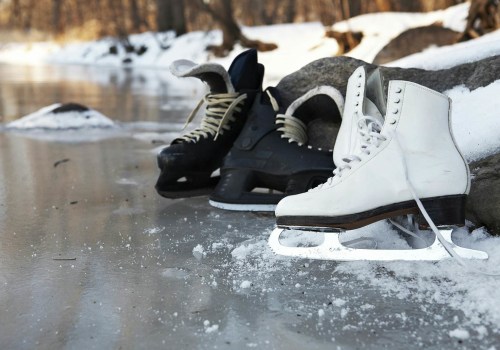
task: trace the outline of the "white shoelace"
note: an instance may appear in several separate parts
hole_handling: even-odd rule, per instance
[[[289,143],[296,142],[300,146],[306,144],[308,140],[306,129],[306,125],[299,119],[293,116],[284,114],[277,114],[275,123],[282,126],[277,129],[278,131],[282,132],[281,138],[287,139]]]
[[[329,178],[326,182],[310,190],[310,191],[322,188],[326,186],[330,186],[333,182],[334,178],[338,176],[340,178],[347,171],[352,170],[353,163],[360,162],[363,160],[363,155],[369,155],[374,148],[378,148],[386,139],[380,132],[382,128],[382,123],[373,117],[365,116],[358,121],[358,131],[361,136],[363,141],[358,153],[347,156],[342,159],[343,163],[338,166],[333,172],[333,176]]]
[[[225,130],[230,130],[231,126],[227,123],[235,121],[234,112],[240,112],[241,110],[240,104],[247,98],[246,94],[233,93],[211,94],[209,93],[203,97],[194,109],[189,115],[184,126],[184,128],[191,123],[203,103],[207,104],[205,115],[202,120],[200,127],[177,139],[189,142],[198,142],[202,137],[207,138],[211,135],[216,140],[219,134],[222,135]]]
[[[307,131],[307,126],[299,119],[291,115],[283,114],[277,114],[275,124],[280,126],[277,130],[282,133],[281,138],[287,139],[289,143],[296,142],[300,146],[306,144],[308,140]],[[265,90],[269,98],[274,111],[277,112],[279,111],[279,106],[276,100],[269,90]]]

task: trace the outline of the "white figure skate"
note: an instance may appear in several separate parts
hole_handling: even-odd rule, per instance
[[[487,253],[456,246],[451,240],[452,227],[464,224],[465,201],[470,185],[469,169],[453,138],[450,123],[450,101],[446,96],[414,83],[403,81],[393,81],[389,83],[387,103],[378,110],[386,109],[385,117],[367,115],[366,106],[370,106],[365,93],[366,79],[363,69],[358,69],[349,80],[344,114],[341,129],[334,148],[334,159],[337,166],[333,176],[325,183],[306,193],[287,197],[280,201],[276,209],[277,227],[270,236],[269,243],[275,253],[303,258],[347,261],[352,260],[414,260],[435,261],[453,257],[459,259],[488,259]],[[377,221],[407,214],[422,214],[436,235],[433,244],[427,248],[410,250],[354,249],[342,245],[339,240],[339,232],[359,228]],[[324,242],[318,247],[288,247],[280,244],[280,234],[289,229],[326,232]],[[346,152],[351,152],[351,156],[338,156]],[[353,134],[352,129],[359,129]]]

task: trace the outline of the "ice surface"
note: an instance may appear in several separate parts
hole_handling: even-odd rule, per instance
[[[93,191],[98,193],[85,210],[91,210],[92,215],[85,211],[68,219],[67,209],[58,210],[53,196],[49,207],[41,209],[55,214],[22,216],[33,228],[27,241],[32,243],[41,226],[47,225],[47,232],[60,234],[58,244],[48,238],[42,247],[26,245],[26,257],[41,265],[32,278],[44,273],[51,260],[44,256],[44,250],[65,247],[67,235],[71,243],[94,239],[101,233],[106,242],[84,247],[77,263],[71,265],[72,276],[83,266],[80,276],[70,284],[62,277],[51,280],[61,291],[81,285],[80,281],[100,275],[99,283],[84,283],[85,288],[102,288],[106,318],[99,319],[98,328],[112,335],[116,320],[137,320],[147,322],[147,331],[168,321],[166,328],[154,334],[174,332],[187,322],[188,333],[169,338],[198,337],[221,334],[235,343],[234,337],[251,336],[248,346],[264,346],[265,341],[284,340],[296,345],[301,338],[289,334],[305,334],[329,346],[326,340],[337,341],[339,333],[352,341],[374,329],[383,330],[390,341],[398,331],[411,336],[416,334],[415,348],[426,341],[419,336],[429,331],[445,338],[442,342],[454,347],[456,340],[472,341],[498,335],[500,331],[499,279],[472,273],[451,260],[438,263],[393,263],[303,261],[276,256],[266,242],[274,222],[270,219],[216,211],[200,199],[170,201],[155,197],[152,175],[156,167],[145,168],[144,180],[122,173],[140,160],[121,159],[109,173],[99,177],[99,188],[83,180],[56,189],[64,194],[74,185],[84,199]],[[495,113],[499,108],[497,101],[500,86],[499,81],[473,91],[458,86],[446,93],[453,99],[453,130],[459,146],[469,160],[477,159],[498,149],[500,129]],[[260,39],[277,42],[281,47],[278,51],[258,54],[266,66],[269,83],[314,59],[335,53],[337,44],[331,39],[324,39],[321,24],[313,24],[244,28],[246,33]],[[367,36],[354,55],[367,59],[392,36],[407,28],[444,19],[447,26],[460,30],[467,4],[453,9],[424,15],[386,14],[378,19],[371,15],[351,20],[349,25],[363,27]],[[212,61],[227,65],[243,49],[238,47],[226,59],[214,59],[199,48],[220,39],[220,32],[190,34],[174,41],[171,37],[149,33],[133,36],[134,43],[149,42],[154,47],[157,39],[171,48],[167,51],[152,48],[143,58],[133,57],[132,66],[165,67],[174,59],[187,58],[197,62]],[[114,57],[97,58],[110,47],[108,41],[75,44],[64,47],[36,45],[36,52],[19,46],[2,47],[0,60],[7,61],[9,52],[34,61],[38,59],[101,65],[121,65],[124,53]],[[153,162],[150,143],[158,139],[166,143],[179,133],[181,124],[113,122],[116,135],[132,138],[123,141],[114,155],[146,157]],[[495,33],[465,44],[471,45],[473,57],[463,58],[466,51],[464,44],[433,50],[411,58],[411,64],[436,68],[490,55],[495,44]],[[490,258],[487,262],[470,262],[471,266],[489,272],[497,272],[500,265],[500,240],[479,227],[470,234],[464,229],[455,231],[454,240],[462,246],[488,251]],[[345,233],[345,240],[372,238],[379,247],[409,249],[409,242],[383,222]],[[45,182],[35,183],[20,181],[16,188],[25,190],[30,209],[32,197],[41,208],[47,199],[38,193],[52,180],[52,173]],[[196,96],[202,85],[196,81],[168,79],[171,83],[170,96]],[[13,210],[0,207],[6,221],[0,220],[0,226],[13,225],[11,216],[29,207],[13,192],[0,189],[0,198],[10,195]],[[50,302],[53,291],[45,280],[42,288],[30,289],[21,284],[20,292],[29,290],[27,299],[39,296],[33,307]],[[300,232],[284,238],[284,244],[319,244],[323,235],[308,236]],[[60,135],[80,136],[87,141],[96,142],[89,134],[65,128],[55,131]],[[182,303],[173,304],[164,289],[185,285],[184,289],[173,289],[175,296],[182,295]],[[86,290],[75,293],[85,305],[93,305],[94,295]],[[164,105],[164,110],[189,109],[189,101]],[[13,230],[1,229],[5,236],[20,237],[26,228],[21,226]],[[376,36],[377,23],[397,23],[393,28]],[[117,225],[138,239],[126,235],[119,243],[110,240],[117,235]],[[147,288],[141,297],[126,297],[143,282]],[[110,305],[120,304],[133,314],[115,314]],[[111,248],[114,256],[122,250],[126,253],[117,260],[105,255]],[[109,199],[103,189],[115,188],[115,200]],[[122,202],[124,190],[127,197],[136,195],[134,202]],[[129,308],[140,302],[144,308],[136,313]],[[6,288],[6,276],[0,276],[0,288]],[[106,169],[104,160],[92,169]],[[155,94],[155,86],[148,86],[148,94]],[[142,280],[151,271],[155,272],[150,280]],[[241,309],[251,309],[250,317]],[[63,233],[69,227],[74,235]],[[110,283],[122,279],[123,285]],[[103,210],[110,201],[112,209]],[[26,163],[16,173],[26,170]],[[16,245],[14,257],[20,256]],[[368,336],[365,344],[373,344]],[[138,82],[136,89],[145,88]],[[35,131],[23,130],[34,136]],[[76,329],[85,328],[77,323]],[[158,287],[164,281],[166,287]]]

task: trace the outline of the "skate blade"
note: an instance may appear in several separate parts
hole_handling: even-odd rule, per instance
[[[441,243],[436,238],[430,247],[423,248],[403,250],[371,249],[363,249],[346,247],[339,241],[340,230],[327,232],[324,233],[324,240],[321,245],[312,247],[288,247],[281,244],[279,239],[282,232],[289,228],[277,228],[274,229],[269,238],[268,242],[274,253],[286,256],[322,260],[347,261],[438,261],[448,259],[452,257]],[[452,242],[451,235],[453,228],[439,229],[445,240],[451,244],[455,252],[461,257],[465,259],[475,259],[484,260],[489,258],[486,252],[460,247],[456,245]]]
[[[213,200],[209,200],[209,204],[214,207],[226,210],[235,211],[243,211],[264,212],[274,212],[277,204],[239,204],[219,202]]]

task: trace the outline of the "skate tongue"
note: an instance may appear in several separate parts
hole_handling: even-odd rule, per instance
[[[230,75],[222,65],[214,63],[197,64],[191,61],[182,59],[183,60],[177,60],[172,63],[169,68],[172,74],[178,77],[194,77],[203,81],[209,85],[211,93],[234,93],[235,91]]]
[[[366,98],[364,101],[364,109],[366,114],[375,119],[383,125],[384,121],[384,118],[375,104],[370,100]]]
[[[247,90],[255,90],[260,88],[264,73],[264,66],[258,63],[257,58],[257,52],[254,48],[240,53],[233,61],[228,71],[232,84],[236,91]]]

